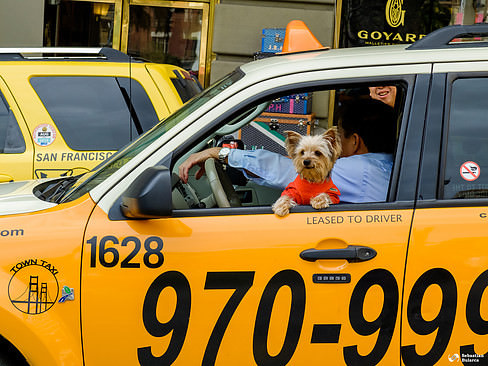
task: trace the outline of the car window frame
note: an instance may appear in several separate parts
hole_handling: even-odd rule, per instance
[[[426,116],[426,121],[421,151],[421,155],[419,180],[416,197],[416,207],[421,208],[463,207],[486,206],[488,203],[488,198],[473,198],[443,199],[441,195],[445,171],[445,165],[447,149],[448,127],[452,85],[453,81],[460,78],[475,78],[477,77],[488,78],[488,71],[459,71],[447,72],[439,71],[432,74],[432,84],[427,101],[428,109]]]
[[[338,85],[380,82],[389,80],[394,81],[410,81],[409,87],[415,98],[404,112],[404,118],[421,115],[420,121],[413,123],[423,131],[426,91],[431,71],[431,63],[415,63],[415,64],[355,67],[350,69],[326,69],[322,68],[296,73],[257,79],[256,75],[240,80],[217,99],[202,106],[175,128],[172,133],[166,134],[148,148],[110,177],[89,191],[91,197],[100,209],[108,214],[111,220],[129,220],[122,215],[120,208],[121,197],[129,185],[147,168],[157,165],[164,165],[170,168],[170,163],[177,154],[181,156],[199,141],[196,135],[203,136],[217,130],[226,120],[242,111],[242,104],[259,103],[263,98],[263,89],[268,95],[273,90],[278,93],[283,92],[283,88],[275,85],[283,85],[286,90],[292,85],[297,93],[301,85],[305,87],[312,85],[325,88]],[[406,156],[414,168],[408,169],[398,168],[400,175],[398,186],[403,189],[416,184],[419,164],[418,158],[421,146],[414,137],[407,134],[405,138],[413,141],[407,145],[407,150],[416,151],[412,159]],[[348,210],[409,209],[414,208],[414,196],[410,195],[390,202],[355,204],[345,204],[340,207],[330,209]],[[175,216],[208,216],[271,213],[271,209],[267,207],[200,209],[199,213],[194,211],[176,213]],[[418,76],[423,76],[424,83],[416,83]],[[408,120],[404,128],[412,123]],[[417,93],[419,86],[422,92]]]
[[[294,84],[293,89],[289,86],[279,86],[270,89],[246,99],[246,106],[240,105],[229,111],[226,115],[222,115],[215,119],[212,124],[208,124],[205,132],[199,135],[208,134],[216,130],[233,117],[238,115],[251,105],[255,105],[264,102],[274,95],[282,94],[292,90],[296,93],[317,89],[338,86],[376,84],[383,82],[393,82],[404,83],[406,87],[404,99],[404,107],[397,146],[394,156],[394,162],[390,180],[387,202],[353,203],[342,203],[330,206],[326,209],[331,212],[342,211],[355,211],[412,208],[415,196],[413,191],[410,199],[396,200],[400,179],[408,180],[411,185],[412,179],[416,182],[418,170],[418,160],[414,164],[416,169],[400,177],[401,160],[404,156],[404,145],[412,107],[412,100],[416,85],[417,74],[407,74],[403,75],[387,75],[321,80]],[[251,206],[249,207],[211,208],[183,209],[173,210],[173,217],[187,217],[264,214],[273,214],[271,206]],[[171,164],[171,170],[175,162],[202,138],[196,136],[186,141],[175,150]],[[296,206],[292,212],[316,212],[310,205]],[[418,146],[414,149],[419,150]],[[402,187],[407,186],[403,183]]]
[[[452,207],[473,206],[483,206],[488,204],[488,198],[443,198],[444,188],[444,181],[446,173],[447,150],[449,135],[449,128],[453,85],[456,80],[463,79],[482,78],[488,80],[488,71],[475,71],[471,72],[450,72],[445,74],[444,103],[442,123],[442,130],[440,138],[437,143],[438,149],[440,156],[439,161],[438,172],[435,196],[436,207],[444,207],[448,206]]]

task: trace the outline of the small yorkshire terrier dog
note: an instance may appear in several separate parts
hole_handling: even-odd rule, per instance
[[[322,135],[304,136],[292,131],[286,131],[287,137],[285,142],[287,151],[292,160],[298,175],[298,177],[286,187],[281,196],[272,206],[273,212],[279,216],[286,216],[289,212],[290,208],[297,205],[305,205],[309,204],[316,209],[326,208],[331,204],[339,203],[339,191],[330,178],[330,173],[334,164],[341,153],[341,143],[337,128],[333,126]]]

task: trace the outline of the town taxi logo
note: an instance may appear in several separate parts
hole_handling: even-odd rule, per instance
[[[388,0],[385,10],[386,20],[390,26],[395,28],[401,25],[403,26],[404,24],[405,13],[406,11],[402,9],[403,4],[403,0]]]
[[[27,259],[16,264],[10,270],[13,274],[9,282],[8,289],[8,294],[10,301],[15,308],[24,313],[33,315],[43,313],[49,310],[56,302],[59,292],[59,285],[56,277],[58,270],[51,264],[44,260],[38,259]]]

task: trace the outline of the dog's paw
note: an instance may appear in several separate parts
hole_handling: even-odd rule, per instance
[[[272,210],[273,208],[273,211],[276,215],[281,217],[285,216],[289,214],[289,209],[287,206],[283,205],[279,205],[277,206],[273,205]]]
[[[320,194],[310,199],[310,203],[313,208],[316,209],[321,209],[329,207],[329,206],[332,202],[328,194],[326,193],[320,193]]]
[[[287,196],[281,196],[272,206],[272,210],[276,215],[281,217],[285,216],[289,214],[289,210],[292,206],[296,205],[294,201],[293,201]]]

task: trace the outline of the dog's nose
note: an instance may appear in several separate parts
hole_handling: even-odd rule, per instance
[[[304,160],[303,163],[305,166],[309,166],[311,162],[311,161],[307,159],[308,160]]]

